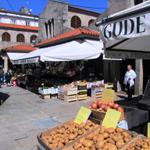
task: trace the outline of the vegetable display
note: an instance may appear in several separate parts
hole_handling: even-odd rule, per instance
[[[89,108],[91,109],[95,109],[99,111],[106,112],[109,108],[114,109],[122,113],[124,112],[123,108],[119,106],[120,105],[113,103],[115,102],[105,102],[101,100],[98,100],[96,101],[91,104],[90,104]]]
[[[41,139],[46,145],[48,147],[52,149],[56,149],[64,147],[65,145],[72,142],[76,139],[82,135],[83,135],[92,130],[98,127],[99,126],[95,124],[88,120],[85,124],[80,124],[80,125],[75,123],[72,121],[69,122],[64,124],[65,125],[60,126],[53,130],[52,131],[41,134]]]
[[[62,150],[119,150],[125,146],[129,141],[133,139],[136,135],[132,134],[131,133],[119,128],[115,129],[111,128],[107,129],[101,126],[99,129],[94,132],[93,132],[82,138],[81,138],[78,140],[72,145]]]
[[[138,139],[134,142],[133,142],[130,144],[129,145],[126,150],[150,150],[150,139],[144,138],[140,138]]]

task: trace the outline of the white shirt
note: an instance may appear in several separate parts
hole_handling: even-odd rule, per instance
[[[134,85],[134,81],[137,75],[136,75],[135,71],[131,69],[131,70],[126,72],[124,79],[124,83],[125,85],[129,84],[130,86],[130,87]]]

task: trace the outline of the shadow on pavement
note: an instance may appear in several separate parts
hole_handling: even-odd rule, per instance
[[[0,105],[2,105],[9,97],[9,95],[5,93],[0,92]]]

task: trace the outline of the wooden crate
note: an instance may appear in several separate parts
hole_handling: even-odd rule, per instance
[[[64,92],[64,94],[68,96],[72,95],[76,95],[78,91],[77,88],[78,87],[73,87],[75,88],[71,88]]]
[[[88,98],[88,96],[86,95],[77,95],[77,100],[79,101],[83,100],[87,100]]]
[[[41,98],[47,100],[45,99],[50,99],[50,94],[46,95],[41,95]]]
[[[62,92],[61,95],[59,92],[58,97],[58,99],[69,102],[77,101],[77,95],[68,95],[70,96],[66,95],[65,96]]]
[[[77,97],[79,101],[82,100],[87,100],[88,96],[87,95],[87,89],[81,89],[77,91],[79,92],[78,93]],[[83,91],[83,95],[82,93]]]
[[[80,143],[78,142],[82,139],[85,139],[87,136],[92,135],[93,135],[93,132],[96,133],[97,131],[97,134],[100,128],[99,126],[95,131],[88,132],[88,133],[79,138],[72,143],[71,143],[67,145],[65,145],[67,146],[61,149],[62,150],[72,150],[74,145],[78,143]],[[126,132],[130,133],[133,137],[131,141],[135,141],[133,140],[137,139],[137,135],[138,137],[137,133],[125,130],[125,132]],[[131,142],[130,141],[128,142],[120,149],[118,150],[127,150],[123,148],[127,145],[129,145],[127,144]]]
[[[74,142],[82,137],[83,137],[87,134],[92,132],[93,131],[97,130],[99,127],[96,127],[90,130],[91,131],[86,131],[88,132],[76,138],[77,139],[67,144],[62,148],[58,149],[52,149],[47,146],[43,141],[41,138],[42,134],[45,135],[49,135],[49,133],[55,131],[57,128],[62,126],[68,123],[73,121],[74,120],[69,120],[71,121],[68,121],[58,126],[51,129],[49,129],[46,131],[37,136],[37,138],[39,143],[38,146],[39,144],[38,148],[42,148],[39,150],[64,150],[62,149],[66,150],[64,149],[66,148],[74,143]]]

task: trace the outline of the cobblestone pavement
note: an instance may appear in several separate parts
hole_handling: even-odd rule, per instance
[[[61,123],[73,118],[81,106],[86,106],[89,102],[90,104],[90,100],[85,101],[73,102],[70,103],[59,100],[43,100],[39,98],[39,96],[28,91],[20,88],[18,87],[2,87],[4,88],[0,88],[0,96],[1,98],[4,94],[9,96],[5,102],[0,107],[0,150],[36,150],[37,148],[37,136],[40,132],[45,130],[48,128],[53,127]]]

